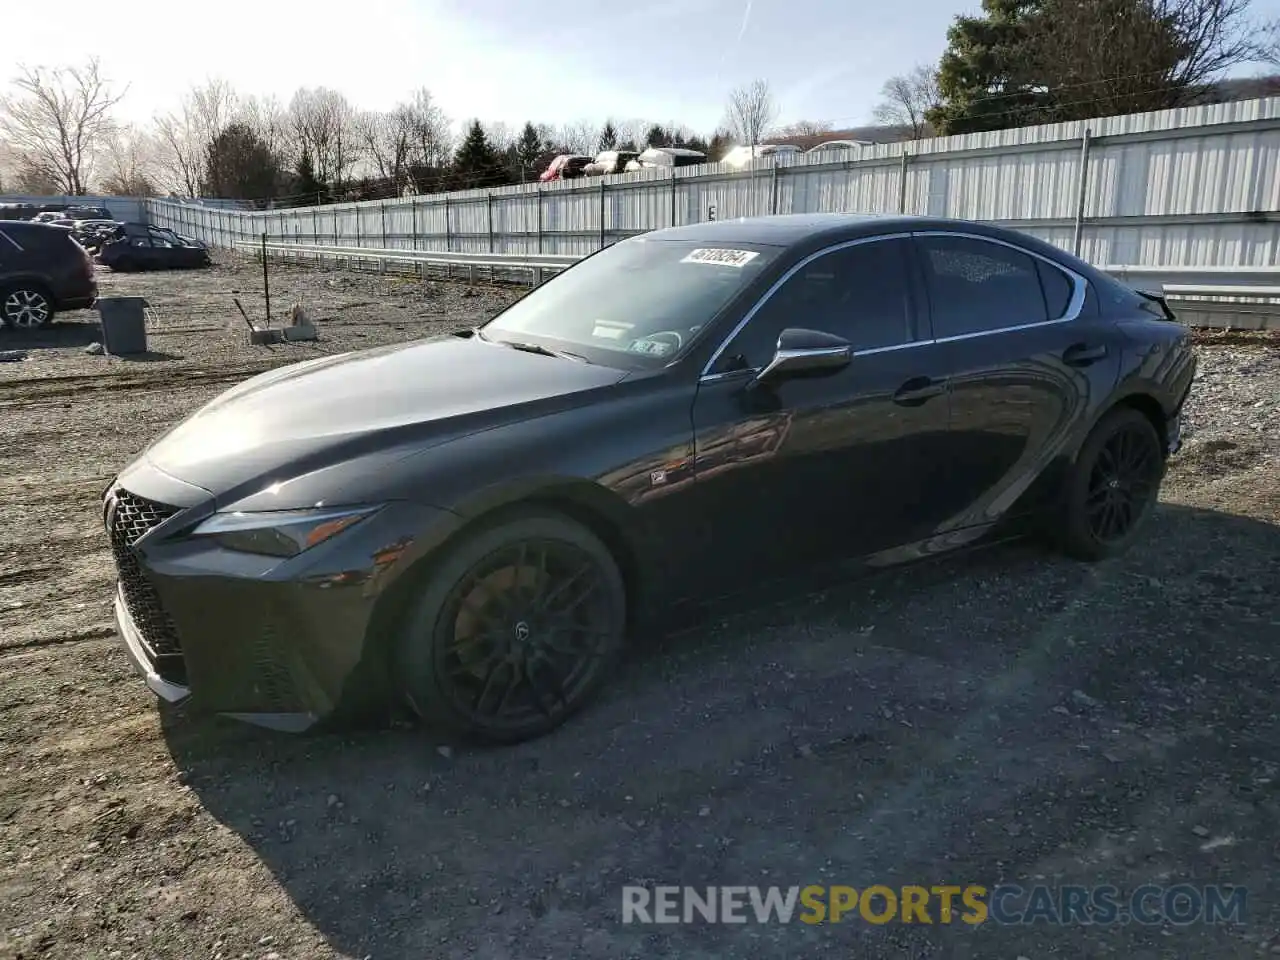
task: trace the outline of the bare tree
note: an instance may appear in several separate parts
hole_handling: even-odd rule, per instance
[[[298,151],[294,142],[288,116],[282,104],[273,96],[251,96],[245,98],[239,103],[235,112],[235,118],[249,127],[273,154],[290,164],[296,161]]]
[[[90,175],[93,156],[112,127],[111,110],[125,94],[114,92],[111,83],[101,75],[98,59],[90,58],[83,66],[50,68],[24,67],[13,82],[16,94],[0,97],[0,131],[12,148],[20,154],[26,167],[57,183],[67,195],[82,195]]]
[[[184,95],[177,110],[157,118],[156,127],[163,149],[162,162],[170,187],[192,197],[198,196],[204,177],[209,146],[234,117],[241,101],[229,82],[216,77],[193,87]]]
[[[779,109],[767,81],[758,79],[749,84],[737,88],[730,92],[727,108],[727,123],[733,133],[743,145],[754,147],[763,137],[776,119]]]
[[[499,121],[481,125],[489,141],[498,152],[504,152],[514,145],[517,135],[507,123]]]
[[[388,112],[367,112],[360,117],[360,127],[364,142],[367,158],[379,178],[393,183],[398,191],[406,185],[414,142],[413,112],[406,105],[401,105]]]
[[[419,88],[406,103],[412,134],[411,165],[432,169],[442,167],[448,163],[454,149],[454,141],[449,122],[443,111],[436,103],[427,89]]]
[[[598,129],[594,123],[584,120],[568,123],[556,129],[553,138],[555,143],[569,153],[581,155],[594,154],[594,147],[597,137]]]
[[[913,139],[919,139],[930,135],[930,128],[926,118],[928,111],[941,102],[936,68],[923,64],[915,67],[907,73],[892,77],[886,81],[881,90],[882,101],[873,109],[873,117],[878,123],[909,128]]]
[[[831,122],[800,120],[779,128],[776,132],[779,137],[803,137],[820,136],[831,132],[833,128]]]
[[[341,93],[327,88],[301,88],[294,94],[289,107],[290,123],[300,150],[306,150],[314,160],[317,178],[338,188],[348,177],[359,160],[363,145],[356,111]]]
[[[154,135],[148,131],[132,126],[122,126],[116,128],[107,139],[98,165],[104,172],[99,186],[103,193],[120,196],[154,196],[157,192],[157,160],[160,153],[159,145]]]

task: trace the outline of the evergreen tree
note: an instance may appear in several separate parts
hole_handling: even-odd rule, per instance
[[[542,136],[532,122],[526,122],[515,144],[514,149],[522,180],[526,179],[528,175],[533,169],[545,149]]]
[[[928,114],[928,121],[942,134],[954,134],[997,129],[1035,122],[1043,105],[1044,95],[1035,78],[1028,75],[1031,29],[1042,0],[982,0],[982,13],[976,16],[957,16],[947,33],[948,46],[939,63],[938,84],[943,103]]]
[[[598,139],[598,151],[605,151],[617,149],[618,137],[617,132],[611,121],[606,121]]]
[[[648,131],[645,138],[645,143],[646,147],[662,147],[670,145],[670,135],[665,128],[660,125],[655,124]]]
[[[205,175],[201,185],[202,195],[212,197],[229,197],[262,201],[278,196],[283,181],[280,161],[267,144],[245,123],[235,122],[225,126],[208,145],[205,152]]]
[[[490,141],[479,121],[472,123],[465,138],[455,154],[453,166],[454,178],[458,187],[464,189],[504,185],[506,179],[501,156]]]
[[[706,153],[710,162],[720,162],[733,145],[733,139],[731,134],[723,130],[717,130],[712,137],[707,147]]]
[[[296,194],[305,198],[307,202],[322,203],[328,199],[326,186],[317,178],[313,160],[309,150],[304,148],[295,168],[294,175],[294,190]]]

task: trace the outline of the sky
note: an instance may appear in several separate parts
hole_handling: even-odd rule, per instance
[[[219,0],[198,17],[181,13],[172,1],[130,0],[118,5],[92,0],[60,0],[49,3],[9,3],[4,13],[7,56],[0,76],[17,62],[50,65],[99,56],[104,74],[129,90],[119,109],[123,118],[140,122],[174,106],[184,90],[208,77],[221,76],[243,93],[274,94],[285,101],[298,86],[330,86],[362,108],[387,109],[413,89],[425,85],[451,118],[517,124],[640,119],[662,122],[677,120],[707,133],[722,120],[728,90],[761,77],[769,81],[785,121],[822,119],[849,126],[867,122],[885,78],[940,56],[951,17],[980,4],[943,0],[625,0],[587,0],[566,5],[555,0],[363,0],[355,5],[298,4],[253,0]]]
[[[361,0],[356,4],[297,4],[266,0],[218,0],[196,18],[169,0],[58,0],[57,4],[9,2],[5,11],[6,69],[12,73],[14,61],[53,66],[98,55],[104,74],[128,91],[118,110],[122,119],[143,123],[176,105],[183,92],[211,77],[222,77],[242,93],[273,94],[285,102],[298,86],[329,86],[363,109],[388,109],[417,87],[426,87],[452,119],[519,125],[528,120],[556,125],[584,121],[678,121],[707,134],[722,121],[728,91],[760,77],[769,81],[780,109],[779,121],[826,120],[838,128],[869,123],[883,81],[920,63],[937,62],[954,15],[978,11],[980,0],[593,0],[567,4],[554,0]],[[1280,17],[1280,0],[1253,0],[1259,16]]]

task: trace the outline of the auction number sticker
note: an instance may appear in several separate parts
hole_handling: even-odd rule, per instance
[[[690,252],[681,262],[690,263],[706,263],[741,268],[759,255],[754,251],[719,248],[699,248]]]

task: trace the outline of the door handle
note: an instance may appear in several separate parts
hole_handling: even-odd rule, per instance
[[[1095,344],[1077,343],[1067,348],[1063,354],[1063,360],[1068,365],[1081,367],[1089,365],[1105,358],[1108,352],[1105,344]]]
[[[933,379],[928,377],[915,377],[903,384],[895,393],[892,398],[895,403],[905,406],[918,406],[923,404],[933,397],[943,394],[946,389],[946,381]]]

